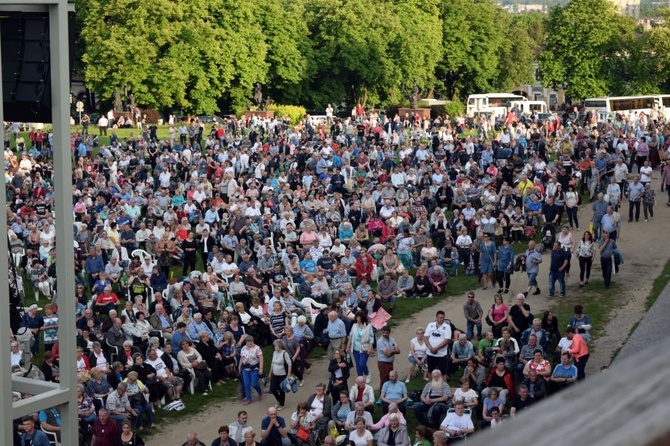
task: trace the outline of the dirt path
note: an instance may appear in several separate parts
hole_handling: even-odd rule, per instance
[[[610,363],[612,353],[624,343],[631,329],[641,318],[644,313],[644,305],[655,278],[659,275],[670,255],[670,238],[658,236],[664,232],[670,209],[665,206],[665,194],[657,191],[656,216],[649,222],[627,223],[628,203],[622,207],[622,238],[618,243],[626,264],[613,279],[617,307],[612,312],[609,323],[600,337],[593,342],[592,351],[587,373],[595,373],[602,366]],[[227,401],[214,404],[199,414],[170,425],[162,426],[160,431],[149,440],[148,445],[179,445],[184,442],[186,433],[190,431],[198,432],[200,440],[208,444],[216,437],[218,426],[235,421],[237,411],[243,407],[239,401]],[[424,326],[433,319],[436,309],[442,309],[457,326],[465,328],[462,306],[466,296],[453,296],[436,304],[431,304],[431,300],[410,301],[415,305],[421,306],[411,319],[404,320],[394,328],[392,335],[400,345],[402,352],[395,360],[402,379],[406,377],[408,344],[418,326]],[[317,382],[327,382],[328,376],[326,360],[318,360],[313,362],[313,372],[305,377],[305,385],[295,394],[287,395],[286,408],[280,415],[288,419],[299,401],[303,401],[312,393]],[[546,297],[549,260],[545,253],[538,279],[543,292],[541,296],[529,296],[528,302],[534,314],[538,315],[556,305],[556,299],[551,300]],[[249,422],[256,430],[258,439],[261,421],[270,405],[274,404],[274,398],[268,394],[262,403],[255,402],[243,408],[249,413]],[[572,273],[567,281],[568,298],[578,294],[588,314],[589,288],[578,288],[578,262],[572,258]],[[508,303],[513,301],[514,293],[526,290],[526,275],[517,273],[512,276],[511,293],[505,296]],[[478,289],[477,298],[485,308],[492,303],[494,291]],[[588,227],[591,209],[588,205],[580,210],[579,216],[582,230]],[[601,282],[602,278],[598,261],[594,263],[591,282]],[[373,387],[378,388],[375,358],[371,358],[369,363],[373,377]],[[579,239],[582,234],[574,231],[574,238]],[[568,321],[558,321],[564,325]],[[655,171],[655,178],[660,175]]]

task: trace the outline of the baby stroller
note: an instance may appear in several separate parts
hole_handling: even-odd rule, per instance
[[[555,231],[553,225],[548,225],[543,228],[543,234],[541,241],[542,245],[541,250],[541,254],[548,250],[550,251],[553,249],[553,245],[555,241]]]

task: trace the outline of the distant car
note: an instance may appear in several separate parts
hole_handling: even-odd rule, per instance
[[[207,115],[203,116],[198,116],[198,118],[201,122],[205,124],[209,124],[223,122],[223,118],[220,117],[215,115]]]

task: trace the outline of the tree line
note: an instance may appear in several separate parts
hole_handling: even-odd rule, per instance
[[[162,109],[180,108],[189,113],[211,113],[221,110],[240,112],[248,107],[255,83],[262,83],[264,95],[281,104],[301,104],[310,109],[324,109],[327,103],[383,106],[408,103],[408,95],[418,87],[420,95],[464,100],[471,93],[507,90],[518,84],[532,82],[535,62],[539,60],[541,77],[550,85],[567,87],[572,97],[584,97],[599,93],[658,88],[663,76],[664,59],[645,57],[651,49],[656,56],[669,41],[665,28],[641,34],[632,21],[617,14],[608,0],[577,0],[553,8],[548,16],[541,14],[512,15],[490,0],[255,0],[247,3],[228,0],[77,0],[79,68],[88,87],[104,100],[111,102],[116,91],[132,91],[136,103],[144,107]],[[656,75],[637,76],[638,62]]]

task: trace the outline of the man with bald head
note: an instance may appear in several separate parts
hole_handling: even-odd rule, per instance
[[[162,304],[158,304],[155,309],[155,313],[151,315],[149,321],[151,325],[153,330],[160,331],[165,339],[170,342],[172,335],[173,331],[172,324],[172,320],[169,314],[165,310],[164,306]]]
[[[336,311],[330,311],[328,314],[328,323],[325,332],[327,332],[329,342],[327,351],[328,359],[332,361],[335,350],[340,350],[344,344],[346,346],[346,335],[347,337],[346,327],[343,321],[339,319]]]

